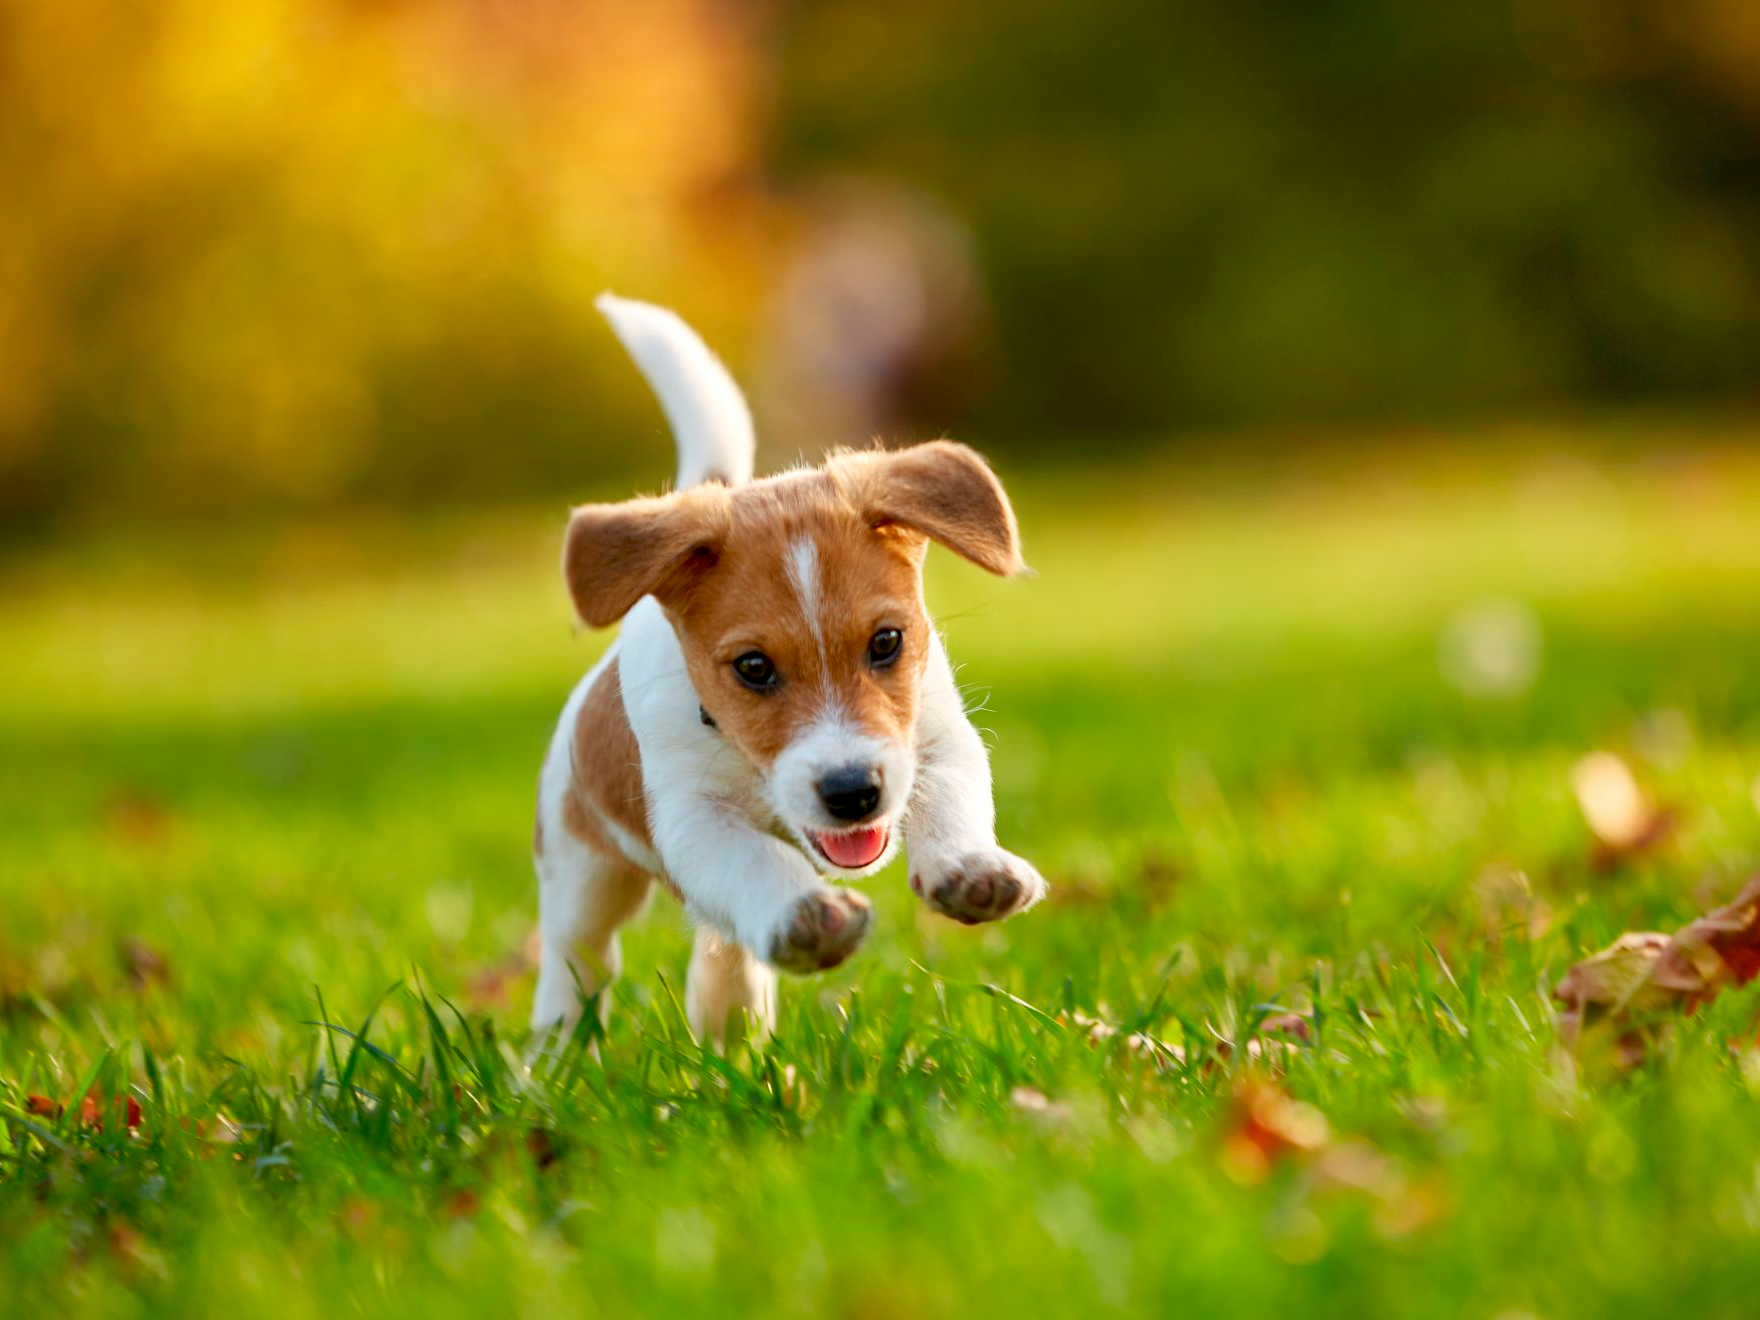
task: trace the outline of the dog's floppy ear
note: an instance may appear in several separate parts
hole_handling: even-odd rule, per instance
[[[971,448],[946,440],[936,440],[899,451],[843,455],[834,464],[840,486],[875,527],[898,526],[920,533],[994,574],[1008,577],[1024,570],[1015,515],[1001,484],[984,460]]]
[[[591,627],[605,627],[621,619],[644,595],[656,595],[663,604],[673,604],[717,562],[729,524],[726,490],[711,484],[660,497],[634,499],[615,504],[585,505],[574,509],[564,540],[562,567],[578,616]]]

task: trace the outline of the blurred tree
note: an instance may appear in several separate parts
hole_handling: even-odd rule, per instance
[[[659,420],[592,313],[591,297],[608,285],[681,299],[709,326],[728,329],[752,298],[764,243],[761,206],[748,181],[754,151],[754,44],[735,12],[711,0],[435,3],[350,0],[169,0],[155,4],[0,0],[0,316],[0,510],[9,518],[122,496],[171,509],[528,490],[541,478],[589,479],[595,465],[665,464],[665,447],[630,457],[612,438]]]
[[[784,179],[832,167],[913,181],[966,218],[982,260],[1004,369],[974,419],[1008,434],[1275,420],[1413,419],[1585,399],[1746,394],[1760,381],[1760,135],[1759,7],[1746,0],[1521,0],[1481,5],[1400,7],[1377,0],[1245,4],[1111,0],[1099,4],[831,0],[789,7],[781,27],[780,173]]]
[[[125,501],[144,514],[328,502],[579,494],[668,470],[658,413],[590,310],[602,286],[676,303],[742,368],[759,361],[799,408],[769,414],[788,445],[950,426],[1006,447],[1072,431],[1159,434],[1188,425],[1426,419],[1583,400],[1754,400],[1760,335],[1760,7],[1751,0],[1497,0],[1487,5],[1401,6],[1378,0],[1240,4],[1186,0],[738,3],[727,0],[159,0],[0,0],[0,515],[8,527]]]

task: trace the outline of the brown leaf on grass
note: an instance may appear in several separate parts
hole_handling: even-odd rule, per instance
[[[1697,919],[1670,936],[1657,932],[1628,932],[1609,946],[1572,966],[1556,985],[1553,996],[1565,1006],[1558,1017],[1561,1037],[1574,1043],[1587,1023],[1671,1010],[1691,1012],[1730,985],[1744,985],[1760,974],[1760,876],[1753,878],[1732,902]],[[1634,1051],[1621,1051],[1635,1060]]]
[[[170,974],[168,961],[158,949],[139,937],[128,937],[119,947],[119,959],[131,987],[137,991],[144,990],[152,985],[168,983]]]
[[[1572,786],[1580,808],[1596,840],[1590,863],[1599,872],[1611,871],[1626,859],[1655,849],[1672,835],[1679,823],[1679,813],[1672,808],[1658,806],[1639,784],[1627,763],[1612,752],[1594,752],[1582,758],[1572,770]]]
[[[104,1128],[105,1104],[98,1092],[92,1091],[81,1100],[78,1111],[80,1125],[101,1132]],[[32,1116],[58,1120],[65,1112],[65,1105],[43,1094],[30,1094],[25,1099],[25,1111]],[[137,1100],[131,1095],[120,1096],[124,1128],[131,1133],[138,1132],[143,1122],[142,1110]]]
[[[104,1118],[107,1108],[102,1097],[94,1090],[88,1093],[81,1101],[79,1111],[81,1125],[99,1132],[104,1131]],[[124,1129],[131,1133],[139,1132],[143,1119],[141,1107],[132,1094],[119,1097],[113,1097],[109,1108],[114,1109],[116,1099],[121,1099]]]
[[[1442,1199],[1434,1182],[1414,1182],[1402,1161],[1383,1152],[1366,1139],[1336,1135],[1325,1116],[1315,1107],[1295,1099],[1273,1082],[1261,1076],[1243,1079],[1231,1097],[1221,1151],[1224,1171],[1242,1184],[1262,1183],[1277,1166],[1288,1164],[1299,1169],[1302,1196],[1319,1193],[1364,1198],[1370,1209],[1370,1222],[1377,1235],[1385,1239],[1403,1238],[1433,1222],[1442,1211]]]
[[[1259,1024],[1258,1031],[1261,1036],[1279,1037],[1311,1044],[1311,1012],[1286,1012],[1269,1016]]]
[[[1260,1078],[1243,1081],[1233,1092],[1223,1147],[1224,1158],[1230,1172],[1242,1182],[1261,1182],[1278,1162],[1293,1155],[1313,1153],[1324,1149],[1330,1141],[1330,1128],[1323,1114],[1312,1106],[1294,1099],[1276,1085]]]

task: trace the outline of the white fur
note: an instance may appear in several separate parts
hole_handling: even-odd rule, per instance
[[[925,880],[926,892],[933,889],[935,875],[956,866],[979,861],[988,869],[1015,877],[1024,889],[1021,911],[1043,899],[1048,888],[1035,868],[997,845],[989,752],[967,716],[942,639],[934,633],[919,695],[915,792],[904,827],[912,872]]]
[[[722,940],[709,925],[698,927],[686,980],[686,1017],[697,1037],[710,1039],[722,1045],[735,1014],[744,1014],[747,1026],[760,1036],[770,1033],[776,1023],[777,973],[743,946]]]
[[[654,844],[669,877],[680,890],[691,913],[760,956],[768,956],[792,920],[799,902],[823,883],[803,853],[766,831],[769,816],[758,771],[714,730],[702,724],[678,639],[658,603],[650,597],[639,602],[625,619],[622,634],[624,672],[642,677],[624,684],[626,711],[641,752]]]
[[[540,775],[537,819],[544,844],[535,859],[540,888],[540,970],[532,1012],[532,1028],[542,1031],[575,1020],[581,994],[604,987],[621,972],[621,952],[616,930],[633,915],[628,879],[619,884],[617,859],[604,857],[573,836],[564,825],[565,806],[573,775],[573,737],[579,711],[591,688],[618,651],[615,643],[575,687],[563,710]],[[601,1014],[609,1012],[609,993],[601,995]],[[639,857],[625,859],[637,868],[645,870]]]
[[[733,486],[751,480],[755,451],[754,427],[747,402],[728,371],[692,328],[669,309],[604,293],[595,302],[655,393],[674,433],[679,459],[678,485],[681,489],[717,476]]]
[[[791,543],[788,558],[788,570],[791,584],[807,624],[815,639],[822,666],[828,660],[824,627],[820,618],[820,584],[817,548],[811,537],[801,536]]]
[[[816,786],[827,773],[852,764],[875,767],[881,775],[881,798],[872,819],[862,824],[889,826],[911,796],[914,768],[910,750],[864,733],[833,708],[803,731],[776,757],[769,776],[766,796],[777,818],[794,833],[816,864],[830,873],[851,877],[864,876],[881,869],[897,851],[897,833],[894,829],[883,854],[867,867],[848,869],[835,866],[817,852],[805,837],[807,831],[841,832],[852,828],[848,822],[835,819],[825,810]]]
[[[967,716],[940,634],[931,634],[929,655],[919,693],[917,777],[917,792],[907,824],[907,835],[913,862],[941,858],[996,846],[995,819],[988,751]]]

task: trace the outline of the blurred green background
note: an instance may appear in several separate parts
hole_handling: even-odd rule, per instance
[[[1753,0],[1492,0],[1488,3],[733,4],[728,0],[0,0],[0,1311],[8,1315],[851,1315],[1097,1314],[1750,1315],[1760,1219],[1760,984],[1720,997],[1624,1081],[1559,1041],[1550,990],[1565,967],[1627,930],[1673,930],[1737,892],[1760,843],[1760,4]],[[674,467],[659,410],[591,305],[605,287],[679,307],[751,390],[766,470],[835,444],[951,433],[993,455],[1018,508],[1035,579],[1003,584],[936,552],[927,589],[994,755],[1001,838],[1046,871],[1053,897],[1026,920],[971,930],[929,917],[896,872],[869,885],[878,920],[863,955],[831,975],[785,983],[780,1037],[724,1067],[694,1053],[673,1010],[690,940],[670,899],[634,928],[603,1060],[529,1074],[532,783],[563,696],[609,639],[574,626],[554,562],[566,504],[661,486]],[[1329,1123],[1334,1144],[1256,1179],[1233,1166],[1242,1091],[1272,1078]],[[1581,784],[1598,763],[1638,817],[1676,830],[1619,856]],[[394,983],[357,1076],[331,1051]],[[1187,1051],[1178,1069],[1132,1062],[1139,1030]],[[1284,1008],[1311,1012],[1299,1049],[1260,1032]],[[99,1127],[83,1114],[91,1094],[139,1103]],[[461,1006],[440,1028],[415,990]]]
[[[669,464],[655,409],[590,308],[602,287],[679,306],[752,385],[770,463],[840,442],[954,432],[1008,461],[1213,435],[1272,435],[1274,444],[1622,407],[1739,415],[1758,401],[1760,327],[1760,9],[1749,0],[1501,0],[1475,5],[1145,3],[767,3],[520,0],[166,0],[156,3],[0,3],[0,505],[11,542],[97,521],[176,522],[278,509],[562,499],[662,480]]]

